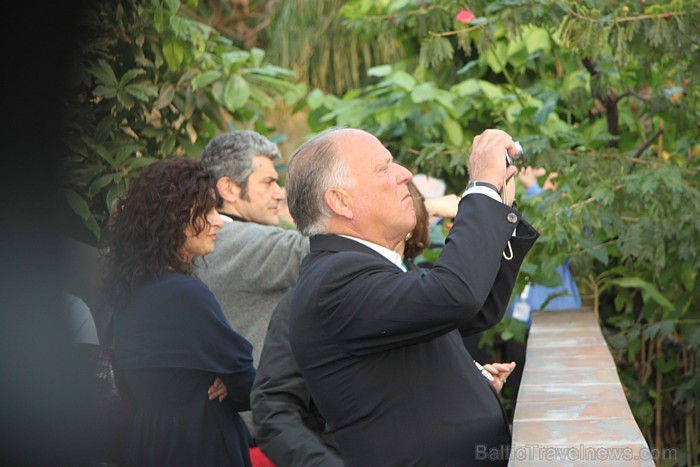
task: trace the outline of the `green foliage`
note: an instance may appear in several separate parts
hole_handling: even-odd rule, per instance
[[[267,134],[262,112],[283,102],[291,107],[306,94],[306,86],[294,82],[292,71],[265,63],[265,51],[259,49],[241,50],[206,25],[179,15],[180,2],[176,0],[139,2],[131,0],[113,2],[99,2],[84,11],[81,34],[68,84],[71,90],[67,104],[67,142],[72,156],[66,160],[64,177],[65,193],[70,206],[98,239],[114,198],[126,192],[129,176],[154,160],[177,155],[198,157],[206,144],[217,132],[235,124],[247,125]]]
[[[339,11],[344,8],[345,0],[274,0],[265,3],[272,5],[269,17],[270,26],[261,32],[259,42],[264,42],[271,62],[294,70],[302,81],[310,87],[318,87],[327,92],[338,94],[366,83],[367,70],[377,63],[390,63],[400,60],[404,54],[404,48],[394,35],[388,34],[369,42],[363,33],[350,28]]]
[[[454,193],[465,187],[468,155],[473,137],[488,127],[502,128],[521,141],[526,152],[519,165],[540,166],[558,174],[559,189],[528,200],[518,197],[526,217],[543,233],[522,268],[516,289],[518,293],[526,282],[551,283],[555,266],[569,257],[581,287],[599,315],[630,398],[631,407],[651,447],[677,447],[687,465],[700,461],[697,428],[700,419],[699,396],[700,282],[696,276],[700,265],[700,144],[697,137],[700,120],[700,37],[697,32],[700,5],[690,0],[628,2],[517,0],[475,0],[467,4],[476,18],[463,24],[456,17],[465,4],[459,1],[348,0],[342,11],[353,26],[375,38],[387,30],[405,41],[406,60],[369,69],[373,83],[336,97],[315,90],[307,101],[312,111],[309,121],[315,132],[332,125],[359,127],[378,135],[399,161],[412,168],[447,179]],[[518,338],[518,331],[505,322],[484,339]]]

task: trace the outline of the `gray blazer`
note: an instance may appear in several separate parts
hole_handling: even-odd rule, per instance
[[[204,264],[200,263],[198,274],[201,279],[211,290],[221,305],[233,329],[252,343],[254,364],[257,368],[270,318],[273,310],[287,290],[295,284],[298,277],[301,260],[309,252],[309,240],[298,232],[249,222],[234,221],[224,223],[223,227],[218,231],[215,251],[205,258]]]

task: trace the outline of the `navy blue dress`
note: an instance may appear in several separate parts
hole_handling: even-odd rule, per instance
[[[158,465],[183,465],[250,466],[249,453],[250,435],[238,412],[250,409],[250,391],[255,375],[251,352],[253,346],[231,328],[214,296],[203,282],[193,277],[173,273],[148,283],[134,291],[131,301],[126,309],[115,315],[115,351],[117,366],[123,370],[135,398],[128,438],[128,465],[133,466]],[[218,375],[227,386],[228,395],[223,402],[208,399],[207,390]]]

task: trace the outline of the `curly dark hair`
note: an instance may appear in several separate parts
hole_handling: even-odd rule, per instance
[[[104,291],[107,304],[116,312],[127,304],[132,291],[147,279],[160,278],[167,270],[190,275],[194,272],[192,264],[183,258],[181,250],[186,241],[185,229],[191,224],[196,235],[210,226],[206,218],[208,212],[215,207],[215,178],[212,172],[205,169],[200,162],[179,157],[159,161],[147,166],[131,182],[127,193],[116,200],[110,221],[110,242],[107,260],[107,271]]]

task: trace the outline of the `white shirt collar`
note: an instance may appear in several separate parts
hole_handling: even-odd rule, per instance
[[[380,254],[398,267],[404,272],[407,270],[403,264],[403,261],[400,255],[394,251],[382,246],[365,240],[350,236],[346,235],[339,235],[339,236],[353,240],[366,246],[372,249]]]

